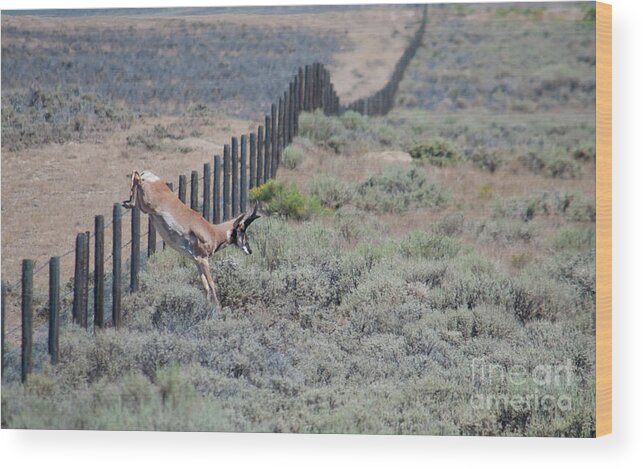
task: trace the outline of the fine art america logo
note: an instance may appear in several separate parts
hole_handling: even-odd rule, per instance
[[[471,406],[477,410],[504,410],[511,409],[515,411],[525,410],[560,411],[564,412],[572,410],[573,405],[571,396],[563,392],[571,387],[574,381],[573,366],[570,360],[563,364],[555,364],[539,365],[530,370],[520,364],[508,367],[497,364],[489,364],[483,359],[473,359],[472,364],[472,384],[474,391],[470,400]]]

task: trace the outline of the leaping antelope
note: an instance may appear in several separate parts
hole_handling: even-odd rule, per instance
[[[130,198],[121,204],[126,208],[137,207],[144,213],[150,216],[155,229],[169,246],[192,259],[196,264],[208,299],[220,309],[220,303],[216,294],[214,282],[210,271],[208,259],[214,253],[233,244],[249,256],[252,252],[246,231],[250,224],[259,217],[257,213],[257,202],[249,215],[244,214],[220,224],[211,224],[198,213],[188,207],[169,189],[164,181],[150,171],[135,172],[132,173]]]

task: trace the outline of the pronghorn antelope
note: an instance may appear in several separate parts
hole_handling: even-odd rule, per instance
[[[252,252],[246,231],[250,224],[259,217],[256,203],[250,215],[242,214],[235,218],[216,225],[208,222],[198,213],[188,207],[169,189],[164,181],[149,171],[135,172],[132,173],[130,199],[123,202],[125,208],[137,207],[144,213],[149,215],[156,230],[168,245],[192,259],[196,264],[207,296],[220,310],[220,304],[216,294],[214,282],[210,271],[208,259],[213,253],[231,245],[236,246],[249,256]]]

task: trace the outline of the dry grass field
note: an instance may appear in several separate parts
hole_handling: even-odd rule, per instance
[[[251,191],[265,215],[251,227],[252,257],[230,249],[214,256],[211,263],[224,310],[214,316],[202,293],[193,265],[167,250],[150,258],[138,292],[124,298],[125,327],[90,335],[69,324],[62,329],[60,366],[50,367],[42,342],[36,356],[38,370],[25,385],[19,384],[19,354],[12,350],[2,395],[2,427],[17,428],[127,429],[590,437],[595,429],[595,140],[594,23],[591,9],[582,4],[431,6],[425,39],[400,86],[395,109],[385,117],[369,118],[350,112],[335,118],[318,113],[301,115],[299,137],[285,150],[277,179]],[[127,136],[139,135],[159,124],[174,132],[196,127],[206,134],[234,135],[252,123],[202,111],[147,117],[124,130],[111,130],[111,142],[129,155],[149,155],[144,164],[184,172],[172,159],[185,140],[199,150],[215,152],[221,140],[163,139],[161,150],[149,151],[127,145]],[[366,88],[359,71],[332,75],[344,97]],[[122,154],[113,166],[120,185],[111,196],[125,193],[128,164],[141,162]],[[8,155],[44,152],[43,147],[12,151]],[[3,147],[3,223],[5,219],[5,151]],[[338,48],[333,66],[337,68],[348,52]],[[408,30],[390,31],[384,37],[408,36]],[[367,59],[354,63],[369,70],[373,64]],[[348,37],[338,30],[339,45]]]

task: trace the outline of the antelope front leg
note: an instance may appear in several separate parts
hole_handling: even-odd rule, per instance
[[[202,282],[207,293],[208,299],[214,303],[219,310],[221,310],[221,305],[216,294],[216,291],[214,282],[210,272],[208,258],[197,258],[196,262],[198,266]]]
[[[133,171],[132,176],[131,182],[131,186],[130,199],[122,202],[122,206],[125,208],[130,209],[135,207],[136,197],[136,193],[137,187],[140,182],[140,176],[137,171]]]

